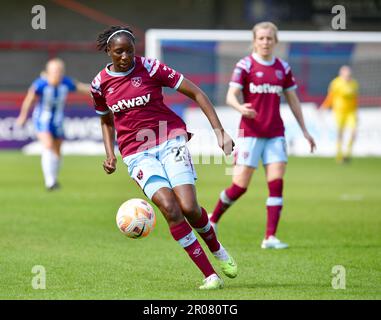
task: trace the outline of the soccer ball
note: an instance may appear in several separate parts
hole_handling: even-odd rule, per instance
[[[156,218],[154,210],[150,204],[146,201],[142,199],[134,198],[136,199],[131,199],[123,203],[118,210],[116,217],[116,222],[119,229],[122,233],[128,237],[133,239],[145,237],[152,231],[156,223]]]

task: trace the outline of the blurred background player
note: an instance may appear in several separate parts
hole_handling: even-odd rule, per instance
[[[265,237],[261,245],[263,249],[272,248],[281,249],[289,246],[275,237],[276,232],[283,204],[283,179],[285,172],[287,160],[286,143],[284,136],[284,126],[280,114],[280,94],[283,93],[302,131],[310,146],[311,152],[315,149],[315,142],[306,129],[299,100],[295,90],[297,86],[288,63],[273,56],[274,47],[278,41],[277,34],[277,28],[272,22],[262,22],[253,27],[253,50],[252,54],[242,59],[236,64],[229,86],[226,102],[242,114],[239,136],[236,149],[236,159],[231,186],[221,192],[218,202],[210,219],[213,225],[217,224],[223,213],[240,197],[245,193],[249,185],[251,178],[261,159],[264,166],[269,192],[269,196],[267,200],[267,225]],[[241,94],[243,95],[243,103],[239,102]]]
[[[237,274],[237,265],[228,253],[218,241],[205,210],[198,205],[194,183],[196,177],[192,160],[186,145],[188,134],[184,121],[165,105],[163,101],[162,87],[171,87],[197,102],[207,117],[217,136],[219,145],[226,154],[230,154],[234,145],[232,139],[224,131],[213,106],[204,92],[181,74],[154,59],[149,59],[135,55],[135,37],[129,28],[114,26],[99,34],[97,41],[98,49],[107,52],[112,61],[93,80],[91,89],[96,112],[101,115],[101,125],[107,158],[102,165],[107,174],[115,172],[117,159],[114,153],[115,129],[119,148],[130,175],[142,189],[145,195],[154,202],[163,214],[169,226],[172,236],[186,251],[205,277],[204,282],[199,289],[215,289],[222,288],[223,282],[212,266],[193,232],[192,227],[198,232],[220,264],[222,271],[229,277],[234,278]]]
[[[61,146],[64,136],[63,126],[64,114],[64,109],[68,92],[78,91],[85,94],[90,94],[90,84],[81,83],[65,76],[65,64],[61,59],[55,58],[48,61],[46,65],[46,69],[41,73],[40,77],[35,80],[29,89],[23,101],[20,113],[16,121],[17,124],[21,126],[26,122],[30,108],[35,104],[33,115],[33,120],[37,136],[42,145],[41,163],[46,187],[50,191],[59,188],[58,177],[61,161]]]
[[[322,108],[326,109],[332,107],[336,122],[337,128],[337,143],[336,160],[339,164],[350,160],[352,154],[352,150],[356,135],[359,86],[357,81],[352,76],[352,71],[350,67],[344,64],[339,70],[338,76],[330,82],[327,95],[321,106]],[[346,152],[343,152],[343,143],[344,131],[347,126],[350,130],[350,135]]]

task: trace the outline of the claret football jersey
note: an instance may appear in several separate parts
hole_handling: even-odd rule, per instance
[[[150,59],[143,57],[135,56],[135,63],[133,68],[126,72],[114,72],[110,70],[110,63],[92,80],[91,91],[96,112],[102,116],[112,111],[113,114],[119,149],[123,157],[140,152],[180,135],[190,136],[182,119],[167,106],[163,100],[162,87],[169,87],[177,90],[183,80],[184,76],[156,59]]]
[[[246,117],[241,117],[239,136],[245,136],[269,138],[279,136],[284,136],[284,126],[280,114],[280,104],[281,94],[286,90],[295,90],[297,86],[290,67],[287,62],[275,57],[270,61],[266,61],[262,59],[255,54],[253,54],[240,60],[235,67],[229,85],[235,87],[242,89],[244,103],[251,103],[251,107],[258,113],[253,120]]]

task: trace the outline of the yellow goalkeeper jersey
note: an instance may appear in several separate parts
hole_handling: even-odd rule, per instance
[[[359,86],[357,81],[352,78],[349,82],[339,77],[334,78],[329,85],[328,94],[326,98],[322,104],[323,107],[327,108],[332,107],[335,112],[339,112],[343,113],[356,111],[358,102],[358,96]]]

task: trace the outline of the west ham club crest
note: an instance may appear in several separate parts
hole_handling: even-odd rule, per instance
[[[144,171],[140,170],[137,175],[137,179],[142,180],[143,178],[143,172]]]
[[[276,77],[280,80],[282,80],[284,76],[283,71],[281,70],[275,70]]]
[[[246,159],[249,157],[250,153],[246,151],[245,150],[242,154],[243,158]]]
[[[139,87],[142,83],[142,78],[140,77],[135,77],[131,79],[131,82],[134,87]]]

